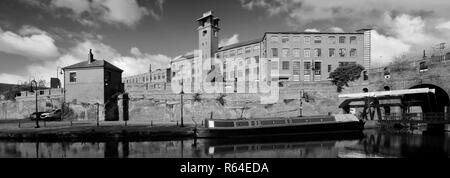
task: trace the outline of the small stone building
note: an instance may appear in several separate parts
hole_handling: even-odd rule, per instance
[[[88,60],[69,66],[63,68],[64,72],[64,84],[65,92],[64,97],[66,103],[81,104],[95,104],[97,103],[105,108],[105,120],[117,120],[118,116],[117,105],[117,98],[123,91],[122,76],[123,70],[104,60],[95,60],[91,50],[90,52]]]

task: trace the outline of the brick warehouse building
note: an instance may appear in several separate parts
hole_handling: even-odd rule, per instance
[[[201,60],[211,62],[215,58],[221,61],[223,65],[219,66],[221,73],[225,80],[227,87],[235,87],[235,92],[248,92],[248,89],[237,89],[233,83],[238,82],[238,78],[242,78],[248,87],[249,74],[257,74],[257,81],[270,81],[270,77],[267,71],[278,69],[280,73],[279,77],[279,81],[305,82],[312,82],[328,80],[329,74],[336,68],[341,65],[346,65],[352,63],[363,65],[366,69],[370,69],[371,49],[371,29],[362,29],[355,32],[336,33],[326,32],[266,32],[262,38],[248,41],[227,46],[218,46],[220,28],[219,23],[220,19],[215,16],[210,10],[197,20],[199,24],[198,31],[199,36],[198,41],[200,53],[197,51],[192,54],[188,54],[175,59],[171,61],[173,75],[171,79],[180,84],[182,79],[184,84],[188,86],[187,92],[191,91],[196,93],[194,83],[200,83],[202,86],[201,74],[207,72],[196,64]],[[271,58],[278,58],[279,62],[271,61]],[[179,70],[182,65],[183,69]]]
[[[160,69],[153,70],[151,64],[149,67],[149,71],[145,73],[126,77],[123,78],[122,81],[124,83],[126,92],[127,91],[134,91],[142,89],[149,90],[166,90],[170,88],[171,79],[172,73],[171,75],[171,70],[170,68]]]

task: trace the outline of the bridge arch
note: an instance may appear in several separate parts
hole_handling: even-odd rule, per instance
[[[408,103],[412,103],[422,108],[422,112],[445,112],[445,108],[446,106],[450,106],[450,98],[447,92],[442,88],[436,85],[432,84],[420,84],[410,87],[410,89],[425,88],[435,89],[435,94],[429,94],[431,95],[425,94],[420,94],[410,95],[404,98],[404,102]]]

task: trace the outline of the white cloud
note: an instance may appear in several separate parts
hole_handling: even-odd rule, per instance
[[[136,47],[132,47],[130,51],[131,54],[138,57],[141,56],[143,56],[142,52]]]
[[[239,43],[239,34],[235,34],[229,38],[224,39],[220,40],[219,45],[220,47],[221,45],[221,47],[230,45],[234,44]]]
[[[83,25],[94,27],[99,26],[99,21],[114,25],[125,25],[129,27],[134,27],[146,16],[151,15],[155,20],[160,20],[160,16],[153,8],[140,6],[137,0],[59,0],[41,1],[37,2],[33,0],[22,0],[20,1],[47,10],[55,15],[59,15],[63,14],[63,16],[69,17]],[[162,11],[164,0],[157,0],[154,5],[161,11]],[[70,10],[68,11],[61,12],[57,10]]]
[[[341,33],[345,31],[341,28],[339,27],[338,27],[332,27],[328,29],[330,31],[336,33]]]
[[[434,43],[438,41],[435,37],[430,34],[425,33],[425,26],[426,24],[424,20],[420,17],[415,17],[405,14],[401,14],[403,15],[398,16],[393,19],[391,23],[392,23],[391,31],[395,33],[397,37],[403,41],[408,43],[413,44],[424,46],[432,45]]]
[[[52,0],[51,4],[59,8],[65,8],[70,9],[78,16],[82,15],[81,14],[90,10],[90,2],[85,0]]]
[[[305,29],[305,32],[320,32],[320,30],[313,28],[315,29]]]
[[[20,55],[28,58],[31,60],[46,60],[53,59],[59,55],[58,49],[55,45],[55,40],[43,31],[31,26],[24,26],[20,31],[21,34],[17,34],[13,32],[9,31],[3,31],[0,27],[0,51],[11,54]]]
[[[385,36],[380,34],[376,31],[372,31],[372,59],[371,63],[372,67],[376,67],[383,66],[388,64],[393,61],[392,60],[401,55],[408,52],[411,48],[411,46],[401,40],[397,39],[397,38]]]
[[[98,60],[105,60],[124,70],[123,76],[128,76],[137,74],[147,72],[150,64],[156,68],[165,68],[169,65],[171,58],[162,54],[156,54],[142,53],[136,46],[130,49],[131,56],[122,55],[116,50],[110,46],[103,43],[97,40],[89,39],[85,39],[84,41],[80,42],[72,48],[68,49],[66,53],[57,58],[56,60],[46,61],[38,63],[34,63],[27,66],[23,76],[8,74],[4,73],[0,74],[0,82],[9,83],[15,83],[19,80],[23,81],[28,80],[28,76],[33,76],[37,79],[43,79],[48,82],[52,77],[56,77],[57,67],[64,67],[84,61],[88,59],[89,50],[92,49],[94,54],[94,58]],[[60,75],[60,79],[63,80],[63,79]]]
[[[446,30],[446,31],[450,30],[450,21],[446,21],[448,22],[441,23],[436,26],[436,29],[442,30]]]
[[[21,76],[17,75],[8,74],[2,73],[4,74],[0,74],[0,83],[12,84],[16,84],[20,81],[25,82],[23,81],[27,81],[27,79]]]
[[[137,24],[143,17],[150,14],[146,7],[140,7],[136,0],[94,0],[94,6],[98,5],[101,7],[106,8],[102,16],[103,20],[109,23],[120,23],[124,24],[128,26],[133,26]]]

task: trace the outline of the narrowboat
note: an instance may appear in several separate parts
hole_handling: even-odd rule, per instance
[[[364,129],[364,122],[352,114],[337,114],[335,115],[300,117],[277,118],[263,119],[243,119],[225,120],[209,119],[205,120],[205,126],[197,129],[196,133],[198,138],[219,138],[234,137],[257,136],[265,136],[300,134],[338,133],[347,132],[362,132]]]

